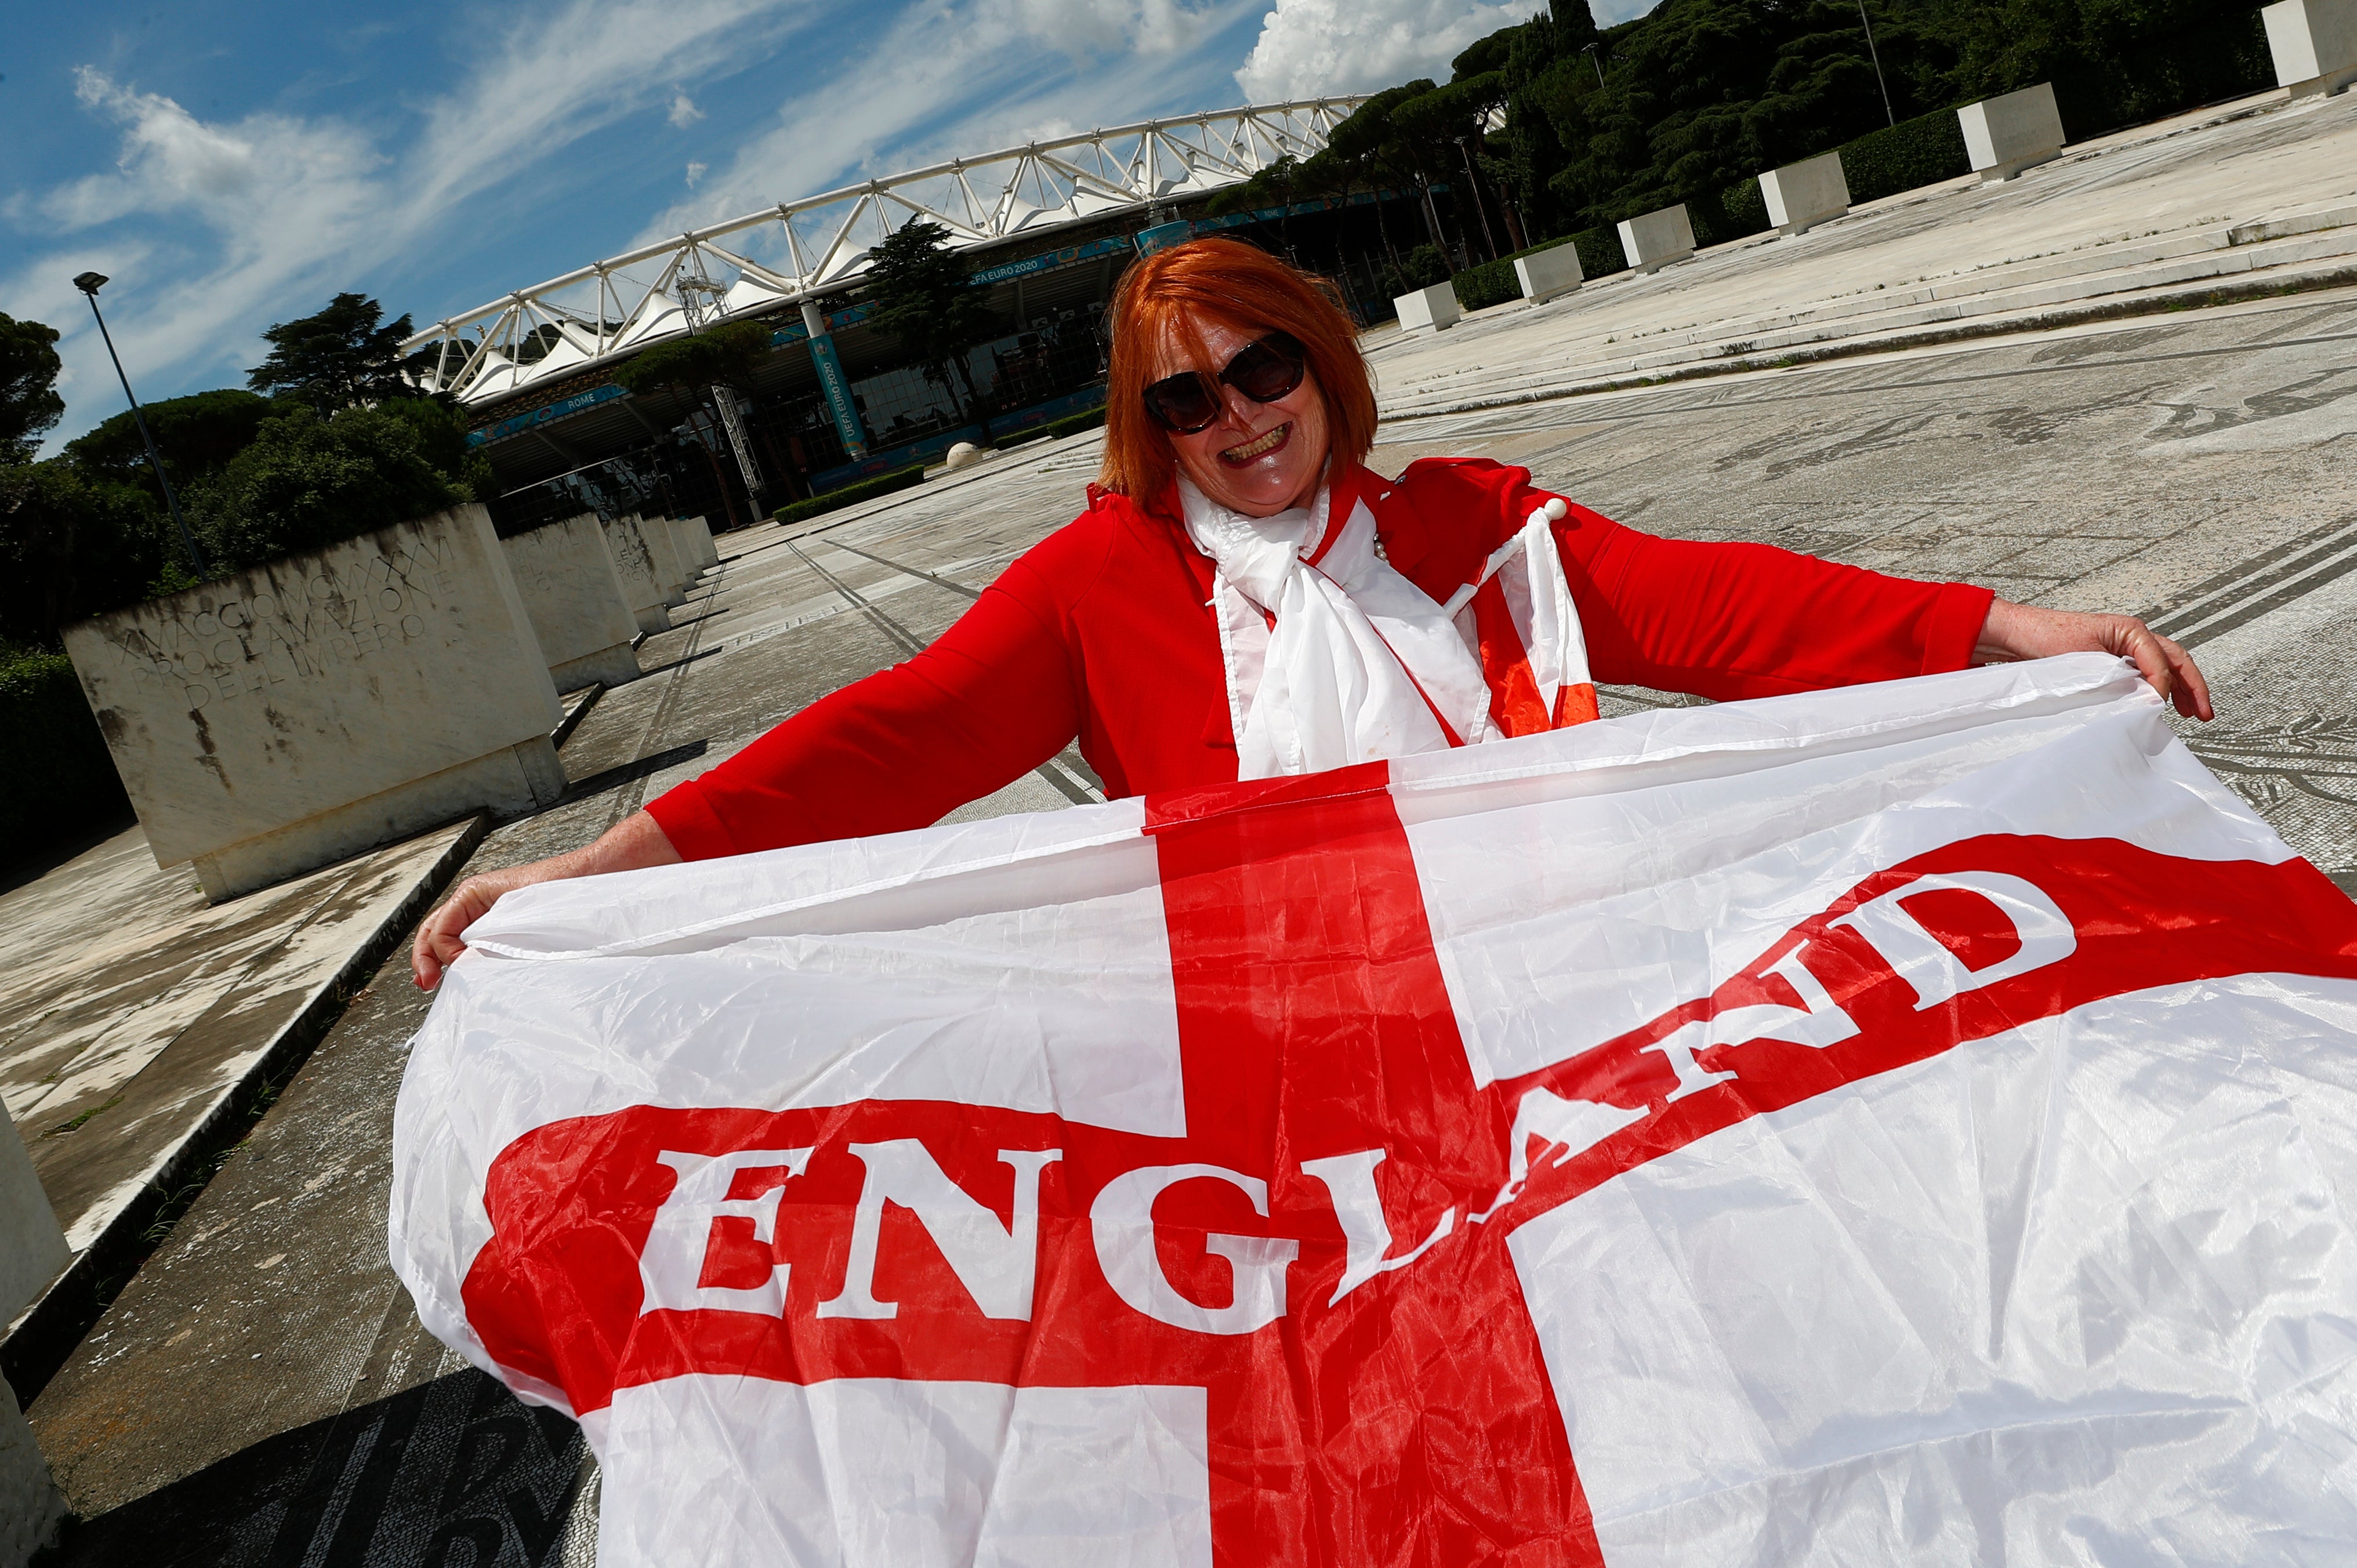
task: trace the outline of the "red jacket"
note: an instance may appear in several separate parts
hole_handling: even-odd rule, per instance
[[[1089,510],[1013,563],[956,624],[922,653],[831,694],[647,807],[682,856],[695,859],[920,827],[1034,769],[1074,738],[1111,798],[1236,781],[1237,764],[1216,627],[1211,616],[1211,568],[1175,520],[1175,499],[1151,509],[1091,487]],[[1691,542],[1651,537],[1575,505],[1556,530],[1596,679],[1733,700],[1960,669],[1967,663],[1993,596],[1983,587],[1916,583],[1758,544]],[[1437,601],[1446,601],[1550,494],[1531,488],[1527,470],[1479,458],[1416,461],[1396,483],[1359,477],[1392,564]]]

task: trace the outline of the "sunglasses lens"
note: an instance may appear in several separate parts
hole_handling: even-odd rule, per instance
[[[1219,416],[1219,403],[1207,385],[1206,378],[1196,372],[1183,372],[1147,386],[1143,397],[1149,412],[1164,425],[1183,435],[1206,427]]]
[[[1297,390],[1304,377],[1304,357],[1299,343],[1286,335],[1274,334],[1247,347],[1232,360],[1222,378],[1257,403],[1269,403],[1282,399]]]

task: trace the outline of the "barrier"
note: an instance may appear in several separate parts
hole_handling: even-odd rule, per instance
[[[1624,253],[1633,270],[1647,274],[1692,256],[1695,242],[1687,210],[1683,203],[1619,222],[1617,228]]]
[[[546,525],[502,541],[502,551],[553,682],[560,693],[597,682],[612,687],[637,679],[641,672],[632,645],[638,627],[605,533],[593,512]]]
[[[1787,237],[1796,236],[1819,224],[1847,214],[1851,198],[1838,151],[1831,152],[1761,174],[1758,177],[1770,223]]]
[[[1523,297],[1534,307],[1577,289],[1585,279],[1576,244],[1566,242],[1513,258],[1514,272]]]
[[[1394,302],[1403,331],[1444,330],[1455,325],[1462,314],[1451,283],[1444,282],[1396,297]]]
[[[260,565],[66,628],[64,643],[159,866],[191,861],[207,897],[218,902],[480,810],[525,811],[554,802],[566,785],[550,737],[563,713],[488,512],[473,504]]]
[[[2066,141],[2051,84],[2041,83],[1957,110],[1972,169],[1980,174],[1984,184],[1999,183],[2059,156]]]
[[[2294,99],[2337,94],[2357,81],[2357,0],[2282,0],[2261,10],[2276,78]]]

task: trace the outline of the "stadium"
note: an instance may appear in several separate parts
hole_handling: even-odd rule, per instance
[[[1104,351],[1095,327],[1126,260],[1189,233],[1232,231],[1336,278],[1362,320],[1389,316],[1394,258],[1436,238],[1461,262],[1480,245],[1480,222],[1457,214],[1447,183],[1219,213],[1217,198],[1283,160],[1310,157],[1363,98],[1336,96],[1136,124],[944,162],[807,197],[597,262],[434,325],[404,346],[419,383],[458,399],[501,488],[495,511],[504,532],[577,511],[644,509],[747,521],[792,501],[941,458],[955,442],[1006,442],[1101,406]],[[942,225],[1003,331],[970,351],[969,369],[988,432],[889,335],[870,329],[858,296],[877,240],[918,219]],[[729,320],[770,326],[770,350],[745,392],[627,392],[614,371],[643,350]]]

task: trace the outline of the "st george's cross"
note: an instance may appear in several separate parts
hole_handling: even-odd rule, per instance
[[[1738,960],[1685,963],[1664,982],[1631,933],[1627,990],[1684,986],[1674,1002],[1543,1065],[1491,1038],[1480,996],[1544,981],[1553,951],[1543,894],[1483,972],[1436,935],[1436,911],[1463,898],[1408,823],[1391,767],[1375,766],[1146,802],[1137,827],[1151,854],[1175,1023],[1175,1082],[1095,1085],[1098,1103],[1170,1090],[1167,1110],[1098,1121],[985,1086],[1024,1032],[974,1026],[961,1043],[971,1094],[800,1090],[792,1106],[730,1102],[726,1057],[762,1045],[759,1018],[715,1026],[732,1004],[725,969],[696,976],[704,1013],[617,985],[662,953],[576,961],[591,1013],[618,1034],[683,1028],[730,1046],[651,1074],[630,1104],[543,1119],[499,1144],[481,1172],[479,1222],[437,1284],[418,1263],[419,1204],[397,1199],[395,1251],[430,1322],[518,1389],[580,1416],[607,1466],[605,1548],[622,1561],[702,1561],[707,1537],[772,1562],[1604,1564],[1574,1393],[1585,1378],[1542,1233],[1586,1196],[1767,1119],[2120,999],[2266,972],[2357,983],[2357,908],[2308,864],[2283,854],[2169,854],[2132,833],[1967,831],[1828,881],[1789,868],[1799,907],[1749,921]],[[1092,1024],[1110,1038],[1141,1022],[1110,1006]],[[1565,941],[1591,968],[1614,937]],[[912,943],[903,983],[924,987],[925,944]],[[813,1070],[858,1084],[857,1053]],[[1579,1018],[1548,1037],[1581,1042]]]

